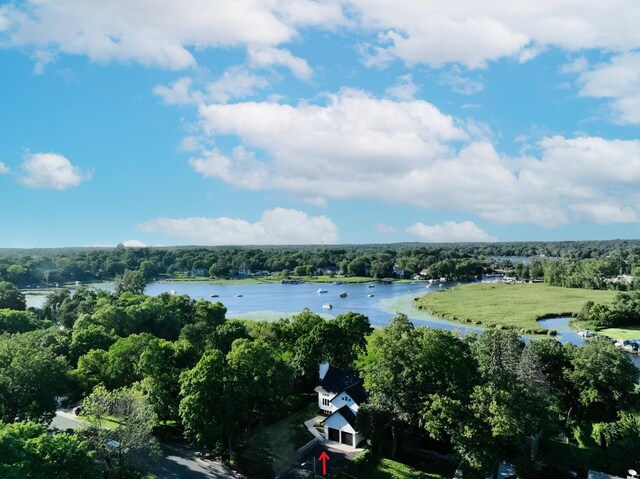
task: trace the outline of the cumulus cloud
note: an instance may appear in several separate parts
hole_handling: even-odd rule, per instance
[[[407,232],[418,237],[425,242],[441,243],[448,242],[490,242],[497,241],[496,238],[488,234],[474,223],[470,221],[464,221],[459,223],[452,221],[445,221],[444,223],[432,225],[426,225],[419,222],[407,228]]]
[[[81,0],[27,0],[0,7],[0,29],[9,45],[58,52],[85,55],[98,62],[131,61],[173,69],[180,69],[195,66],[195,50],[233,46],[248,47],[252,61],[289,67],[299,78],[308,79],[312,72],[305,60],[294,56],[281,46],[299,37],[308,26],[334,31],[337,27],[378,38],[362,46],[367,64],[380,66],[397,57],[409,64],[425,64],[436,67],[455,62],[471,68],[482,68],[489,62],[507,57],[526,62],[548,47],[574,51],[593,49],[615,52],[631,51],[640,47],[640,36],[636,20],[640,14],[640,6],[636,0],[613,0],[606,2],[591,0],[543,0],[537,1],[513,0],[506,9],[501,2],[462,0],[453,2],[370,0],[191,0],[187,9],[181,0],[165,0],[154,2],[152,15],[146,0],[114,0],[107,2],[88,2]]]
[[[92,173],[86,172],[75,166],[64,156],[54,153],[38,153],[34,154],[29,154],[24,160],[21,166],[22,173],[17,180],[22,184],[30,188],[43,189],[65,190],[71,187],[77,186],[84,181],[88,181],[92,177]]]
[[[485,67],[489,62],[510,56],[519,61],[528,61],[548,46],[570,51],[597,49],[618,52],[629,51],[640,47],[640,36],[635,19],[640,13],[640,4],[634,0],[614,0],[613,4],[590,0],[577,2],[572,0],[511,1],[508,9],[500,2],[482,2],[475,0],[461,0],[453,2],[431,2],[418,0],[399,2],[392,0],[347,0],[351,11],[357,12],[360,23],[367,28],[381,32],[378,43],[372,45],[366,50],[370,54],[364,59],[374,64],[389,61],[389,57],[399,58],[409,64],[421,63],[436,67],[450,63],[458,63],[472,69]]]
[[[197,62],[191,50],[232,46],[275,46],[291,40],[296,34],[299,27],[320,25],[330,27],[347,23],[338,1],[299,0],[295,1],[248,0],[240,2],[233,0],[192,0],[187,8],[182,0],[165,0],[154,2],[152,13],[146,0],[115,0],[107,2],[87,2],[83,0],[51,0],[45,1],[28,0],[22,3],[2,7],[0,14],[0,27],[6,30],[9,44],[42,48],[53,48],[64,53],[85,55],[97,62],[130,61],[172,69],[181,69],[194,66]],[[304,70],[295,57],[286,59],[288,66]]]
[[[586,63],[579,60],[573,64],[573,70],[569,69],[569,73],[578,73],[578,83],[580,87],[580,95],[587,97],[598,98],[609,100],[609,104],[614,120],[622,124],[640,124],[640,52],[629,52],[614,56],[610,61],[598,64],[588,69]]]
[[[612,140],[596,137],[547,137],[527,149],[529,156],[510,157],[497,151],[491,140],[491,132],[445,114],[429,103],[417,100],[399,101],[375,98],[359,90],[342,90],[319,104],[301,103],[297,105],[262,102],[204,105],[199,108],[201,135],[214,143],[218,136],[235,139],[239,145],[234,148],[203,150],[189,161],[193,169],[205,177],[218,179],[234,186],[251,190],[281,190],[294,193],[299,198],[321,205],[330,199],[371,198],[437,209],[467,212],[493,222],[532,224],[553,227],[577,221],[625,222],[635,218],[639,198],[635,187],[640,181],[640,140]],[[608,205],[607,209],[593,205]]]
[[[280,244],[330,244],[338,242],[338,231],[336,225],[326,216],[310,216],[304,212],[292,209],[276,208],[264,211],[260,220],[254,223],[241,219],[224,217],[212,218],[196,217],[172,219],[168,218],[155,218],[138,225],[137,229],[144,233],[160,232],[169,236],[182,239],[191,244],[206,245],[257,245]]]
[[[10,168],[7,166],[2,162],[0,162],[0,175],[8,174],[10,172]]]

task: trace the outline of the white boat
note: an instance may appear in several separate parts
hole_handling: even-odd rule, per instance
[[[373,284],[368,284],[367,287],[370,288],[375,288],[375,285]]]
[[[368,297],[374,297],[374,294],[368,294]]]
[[[587,329],[583,329],[585,330],[582,330],[577,333],[580,337],[587,338],[591,338],[597,335]]]
[[[347,293],[343,291],[344,292],[341,292],[339,296],[342,298],[347,297]]]
[[[325,290],[327,289],[319,288],[317,291],[318,294],[322,293],[326,293],[329,291]]]
[[[326,303],[322,305],[322,308],[325,309],[329,310],[333,308],[332,304],[328,303]]]
[[[170,290],[170,294],[176,294],[178,293],[174,290]]]

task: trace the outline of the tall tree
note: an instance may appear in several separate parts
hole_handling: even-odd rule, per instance
[[[0,309],[26,310],[26,301],[24,296],[14,284],[6,281],[0,281]]]
[[[148,280],[145,277],[143,272],[139,270],[134,270],[126,269],[122,275],[115,276],[115,292],[119,295],[125,292],[130,292],[134,294],[143,294],[145,288]]]
[[[52,478],[61,479],[96,479],[101,477],[92,453],[84,442],[72,435],[64,433],[60,433],[53,435],[43,426],[32,422],[25,422],[10,424],[4,424],[0,422],[0,477],[7,479],[48,479]]]
[[[145,477],[149,469],[160,456],[160,448],[157,440],[153,435],[153,428],[158,420],[147,399],[139,392],[126,388],[108,391],[102,387],[97,387],[83,402],[83,413],[90,425],[78,433],[105,462],[107,467],[107,477],[120,478]],[[114,428],[105,428],[106,421],[114,419],[120,424]]]
[[[68,365],[63,358],[55,356],[51,349],[44,347],[37,342],[37,337],[27,334],[20,334],[8,337],[0,337],[0,420],[9,423],[19,420],[29,420],[42,423],[49,423],[55,414],[56,404],[55,398],[67,392],[68,384],[67,379]]]

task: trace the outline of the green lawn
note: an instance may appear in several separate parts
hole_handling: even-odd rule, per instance
[[[623,340],[640,339],[640,326],[629,326],[625,328],[608,328],[599,330],[598,333],[602,334],[614,339],[619,340]]]
[[[350,472],[347,473],[359,479],[442,479],[450,479],[455,474],[455,466],[442,463],[435,463],[426,465],[418,469],[402,463],[386,458],[382,458],[373,461],[361,470],[354,474]]]
[[[526,334],[543,334],[548,332],[536,322],[540,318],[571,314],[579,311],[588,300],[603,303],[610,303],[618,292],[556,287],[540,284],[473,283],[459,286],[446,290],[427,294],[414,303],[417,308],[425,310],[434,315],[446,319],[494,327],[512,328]]]
[[[241,454],[247,463],[258,464],[265,461],[270,462],[275,474],[280,474],[288,470],[292,465],[297,463],[299,457],[296,450],[314,438],[302,422],[315,416],[317,412],[317,406],[315,403],[276,423],[258,430],[251,438],[248,446]]]

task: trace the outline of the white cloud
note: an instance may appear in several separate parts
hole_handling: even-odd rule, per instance
[[[485,86],[481,80],[477,80],[461,74],[460,69],[456,67],[448,71],[442,73],[439,77],[439,84],[449,86],[454,92],[465,95],[473,95],[483,90]]]
[[[615,0],[608,2],[593,0],[542,0],[534,2],[526,0],[513,0],[506,9],[503,2],[470,0],[443,2],[412,0],[400,2],[393,0],[348,0],[351,10],[356,12],[362,26],[382,32],[378,44],[367,46],[373,62],[388,61],[390,55],[399,58],[409,64],[421,63],[436,67],[449,63],[458,63],[470,68],[483,68],[488,62],[511,56],[519,61],[528,61],[548,46],[568,51],[595,49],[618,52],[629,51],[640,47],[640,34],[636,20],[640,14],[640,4],[635,0]]]
[[[570,52],[594,49],[613,52],[631,51],[640,47],[640,33],[637,27],[640,5],[636,0],[612,0],[608,2],[593,0],[513,0],[506,9],[503,2],[470,0],[439,2],[420,0],[280,0],[191,0],[187,7],[182,0],[160,0],[153,2],[152,11],[148,0],[113,0],[106,2],[88,2],[84,0],[27,0],[0,7],[0,29],[8,45],[65,53],[85,55],[97,62],[130,61],[172,69],[181,69],[196,66],[194,52],[219,47],[247,47],[255,62],[289,67],[299,78],[308,79],[312,72],[305,60],[294,56],[281,46],[300,37],[307,27],[314,27],[377,36],[379,40],[362,44],[366,64],[381,66],[398,57],[408,64],[426,64],[431,66],[458,63],[470,68],[482,68],[489,62],[508,57],[521,62],[529,60],[546,48],[558,48]]]
[[[0,175],[8,174],[11,171],[9,167],[4,164],[3,162],[0,162]]]
[[[607,99],[611,100],[609,104],[615,121],[624,124],[640,124],[640,52],[630,52],[615,56],[609,62],[596,65],[588,70],[585,64],[579,64],[582,70],[574,68],[574,72],[579,74],[578,81],[580,88],[580,95],[588,97]]]
[[[133,247],[138,248],[147,247],[148,245],[143,242],[139,240],[134,239],[130,239],[122,242],[123,246],[128,247]]]
[[[37,153],[28,155],[21,165],[22,173],[18,180],[22,184],[30,188],[64,190],[71,187],[77,186],[84,181],[91,179],[92,174],[89,172],[85,172],[71,163],[68,159],[61,155],[53,153]]]
[[[45,70],[47,65],[55,61],[56,57],[56,54],[50,51],[42,50],[37,50],[32,54],[32,58],[35,62],[34,69],[34,73],[37,75],[42,75]]]
[[[329,28],[346,24],[339,1],[292,0],[191,0],[187,6],[182,0],[161,0],[150,3],[145,0],[111,0],[107,2],[88,2],[84,0],[28,0],[22,3],[1,7],[0,26],[6,30],[9,44],[20,47],[53,48],[64,53],[85,55],[97,62],[130,61],[172,69],[181,69],[194,66],[196,61],[191,51],[228,46],[275,46],[289,41],[297,34],[297,27],[320,25]],[[287,60],[297,63],[295,58]]]
[[[585,56],[580,56],[569,63],[562,66],[559,72],[566,74],[574,74],[581,73],[587,70],[588,66],[588,61]]]
[[[201,136],[214,143],[219,135],[236,140],[236,148],[204,150],[190,160],[191,167],[205,177],[216,178],[234,186],[251,190],[283,190],[314,204],[323,205],[328,199],[369,198],[443,210],[467,212],[493,222],[531,224],[554,227],[577,221],[603,222],[609,210],[611,221],[626,222],[633,218],[640,202],[636,187],[640,180],[640,140],[611,140],[595,137],[546,137],[520,158],[511,158],[498,152],[491,141],[492,133],[470,121],[464,122],[444,114],[427,102],[378,99],[358,90],[342,90],[319,105],[304,103],[289,105],[270,102],[247,102],[201,106],[200,111]],[[608,210],[593,205],[607,205]]]
[[[267,46],[254,47],[254,46],[249,48],[248,54],[249,58],[249,63],[253,66],[263,68],[278,65],[284,66],[290,69],[293,74],[298,78],[304,80],[308,80],[313,76],[313,71],[305,59],[293,56],[288,50],[284,49]]]
[[[269,84],[265,78],[256,75],[241,67],[233,67],[224,72],[222,76],[215,81],[208,84],[206,88],[207,93],[207,98],[211,98],[214,102],[226,102],[231,99],[248,97],[253,96],[256,90],[266,88]]]
[[[158,85],[152,90],[166,105],[198,105],[208,102],[224,103],[232,99],[240,99],[253,96],[258,89],[263,89],[269,86],[269,82],[264,77],[258,76],[241,66],[233,66],[227,70],[216,80],[208,82],[200,82],[196,86],[192,77],[181,77],[169,85]]]
[[[413,78],[411,74],[409,74],[398,77],[397,81],[395,85],[391,87],[386,89],[385,93],[390,96],[399,100],[413,100],[415,96],[418,91],[417,85],[413,82]]]
[[[163,102],[168,105],[179,105],[196,104],[200,102],[204,99],[201,93],[192,91],[193,79],[189,77],[182,77],[167,86],[163,85],[158,85],[154,87],[153,92],[162,99]]]
[[[338,233],[336,225],[326,216],[318,216],[312,217],[305,213],[297,210],[280,208],[266,210],[259,221],[252,223],[241,219],[224,217],[212,218],[197,217],[173,219],[169,218],[155,218],[139,225],[137,229],[144,233],[160,232],[169,236],[186,240],[189,244],[210,245],[244,245],[253,244],[257,245],[278,244],[330,244],[338,242]]]
[[[385,224],[377,223],[374,226],[374,230],[379,233],[388,234],[392,233],[396,231],[396,228]]]
[[[496,238],[488,234],[474,223],[470,221],[465,221],[458,223],[451,221],[445,221],[444,223],[433,225],[426,225],[422,223],[417,223],[407,228],[407,232],[420,238],[422,241],[435,243],[454,242],[490,242],[497,241]]]

